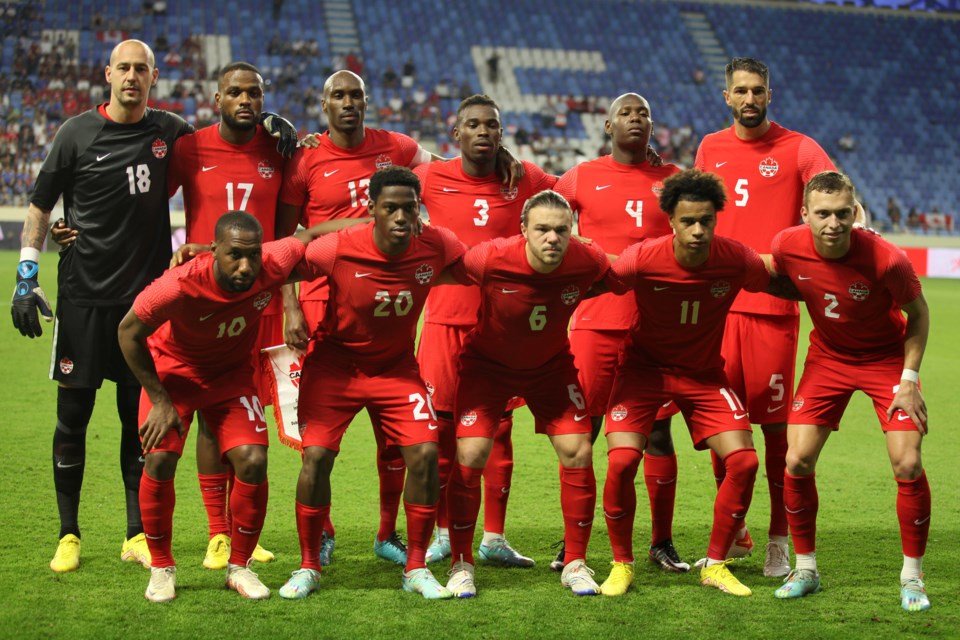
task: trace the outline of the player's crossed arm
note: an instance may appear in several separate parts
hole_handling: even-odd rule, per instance
[[[131,308],[121,322],[118,331],[119,345],[127,363],[149,397],[152,406],[146,420],[139,428],[143,451],[148,452],[157,447],[169,431],[174,428],[183,436],[185,428],[173,403],[158,376],[155,365],[146,342],[148,337],[153,334],[156,328],[144,323]]]

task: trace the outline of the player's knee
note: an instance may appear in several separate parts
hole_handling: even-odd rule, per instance
[[[228,455],[230,460],[234,467],[236,477],[242,482],[249,484],[258,484],[263,482],[267,475],[267,447],[256,445],[245,445],[232,449]]]
[[[577,440],[570,446],[566,447],[558,452],[561,465],[567,468],[586,468],[592,466],[592,453],[593,449],[589,437],[585,435],[585,437]]]
[[[900,480],[913,480],[919,477],[923,473],[923,469],[919,451],[912,450],[898,455],[892,462],[893,469],[895,477]]]
[[[57,421],[56,430],[67,436],[83,436],[86,432],[89,421],[94,407],[96,396],[96,390],[84,388],[58,387],[57,406]]]
[[[303,450],[302,467],[302,473],[310,477],[318,477],[321,475],[330,475],[338,452],[321,447],[308,447]]]
[[[791,448],[787,452],[785,460],[786,464],[786,472],[793,476],[804,475],[808,475],[814,472],[817,460],[815,454]]]
[[[461,441],[458,442],[457,457],[458,463],[471,468],[483,468],[485,467],[492,448],[492,441],[482,444],[474,443],[469,445]]]
[[[743,478],[755,477],[759,468],[759,461],[755,449],[749,448],[743,448],[732,452],[724,458],[724,463],[728,476],[737,476]]]
[[[608,476],[619,478],[625,474],[632,478],[636,476],[642,457],[641,451],[633,447],[615,447],[608,450]]]
[[[175,452],[165,451],[156,451],[148,453],[145,457],[144,468],[145,473],[154,479],[162,481],[172,479],[175,475],[176,470],[179,457]]]
[[[673,455],[675,451],[670,430],[671,420],[669,418],[662,420],[658,420],[655,422],[648,439],[646,450],[649,455],[658,456],[666,456]]]
[[[424,443],[416,445],[401,448],[404,462],[407,467],[409,475],[424,478],[431,474],[436,475],[437,471],[439,454],[437,445],[434,443]]]

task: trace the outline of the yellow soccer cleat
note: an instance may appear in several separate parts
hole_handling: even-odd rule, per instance
[[[209,541],[205,557],[203,561],[203,566],[208,569],[217,570],[227,568],[231,551],[230,544],[230,537],[225,534],[217,534]]]
[[[742,584],[730,571],[727,566],[728,562],[702,567],[700,575],[702,585],[715,587],[724,592],[737,596],[751,596],[752,592],[749,588]]]
[[[129,539],[124,541],[121,551],[121,561],[138,562],[145,568],[151,568],[151,554],[147,545],[145,534],[142,532]]]
[[[275,555],[271,552],[265,549],[258,543],[251,555],[252,559],[261,563],[268,563],[275,560]]]
[[[634,580],[634,568],[633,563],[614,561],[610,563],[613,567],[608,577],[602,584],[600,588],[601,593],[606,596],[619,596],[623,595],[628,591]]]
[[[68,534],[60,539],[54,558],[51,561],[49,567],[55,572],[62,573],[74,571],[78,569],[80,564],[80,540],[75,534]]]

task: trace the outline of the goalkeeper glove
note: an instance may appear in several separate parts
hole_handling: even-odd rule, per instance
[[[37,337],[43,335],[37,312],[38,308],[45,322],[51,322],[53,318],[50,304],[38,282],[38,263],[33,260],[22,260],[18,267],[16,287],[12,299],[12,312],[13,324],[24,336]]]
[[[261,123],[266,130],[274,137],[278,138],[277,151],[283,156],[287,158],[292,157],[297,148],[298,140],[298,133],[296,127],[288,120],[275,113],[263,111],[261,117]]]

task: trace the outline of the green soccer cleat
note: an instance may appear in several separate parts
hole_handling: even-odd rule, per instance
[[[453,593],[438,582],[428,568],[420,568],[403,573],[402,580],[402,587],[404,591],[418,593],[428,600],[449,599],[453,597]]]
[[[280,597],[286,599],[304,599],[313,592],[319,589],[321,573],[316,570],[307,568],[303,568],[296,571],[292,572],[291,577],[279,590]]]
[[[450,557],[451,553],[451,548],[449,536],[437,533],[428,548],[425,555],[425,562],[431,563],[445,559]]]
[[[787,599],[798,598],[817,593],[821,591],[821,586],[819,573],[809,569],[796,569],[791,571],[784,581],[784,585],[779,588],[774,592],[774,596],[779,599]]]
[[[507,566],[528,568],[535,566],[535,561],[531,558],[522,555],[514,549],[505,538],[500,537],[487,542],[483,542],[478,549],[478,555],[485,561],[498,563]]]
[[[321,538],[321,546],[319,554],[319,562],[321,566],[327,566],[331,564],[332,560],[332,556],[335,546],[335,540],[334,536],[330,536],[324,531]]]

